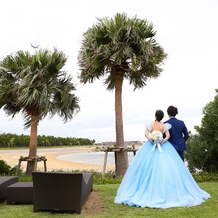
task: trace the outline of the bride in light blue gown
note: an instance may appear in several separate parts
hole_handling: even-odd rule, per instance
[[[200,188],[193,178],[191,174],[173,146],[167,141],[170,137],[168,129],[172,128],[170,124],[163,124],[161,121],[164,115],[162,110],[157,110],[155,114],[156,120],[146,127],[146,131],[145,134],[148,140],[141,147],[136,154],[125,174],[123,179],[118,189],[114,202],[118,204],[125,204],[131,206],[155,208],[186,207],[196,206],[202,204],[206,199],[211,198],[209,194]],[[163,133],[167,136],[163,139]]]

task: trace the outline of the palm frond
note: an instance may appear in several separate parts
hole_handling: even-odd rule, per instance
[[[62,52],[55,49],[52,51],[40,49],[31,56],[29,52],[19,51],[18,52],[7,56],[4,60],[0,62],[0,108],[3,108],[6,112],[6,114],[14,116],[17,113],[22,112],[25,121],[24,126],[29,128],[31,116],[33,114],[38,116],[38,121],[48,116],[50,118],[57,114],[62,117],[64,122],[73,118],[73,115],[79,111],[78,98],[71,93],[76,90],[71,77],[67,75],[63,68],[67,60],[66,55]]]
[[[81,73],[79,74],[80,82],[84,83],[91,82],[103,76],[107,77],[104,82],[104,83],[110,91],[113,87],[114,82],[110,81],[114,76],[114,72],[122,70],[125,74],[124,78],[129,79],[129,83],[133,85],[134,89],[141,88],[146,85],[147,80],[151,78],[155,78],[159,76],[161,72],[161,66],[167,55],[161,46],[156,42],[155,37],[156,33],[153,29],[153,24],[148,22],[146,19],[138,19],[137,17],[129,18],[126,13],[117,13],[114,18],[105,17],[96,19],[98,22],[90,28],[84,34],[81,48],[78,55],[78,62]]]

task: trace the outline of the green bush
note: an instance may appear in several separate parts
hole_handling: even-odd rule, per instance
[[[0,160],[0,175],[9,175],[11,167],[3,160]]]
[[[216,89],[216,95],[213,101],[210,101],[203,109],[202,114],[203,112],[203,117],[201,121],[201,126],[195,126],[196,134],[190,134],[190,137],[187,142],[187,150],[185,153],[185,159],[187,160],[190,171],[193,172],[197,170],[200,170],[204,172],[213,173],[218,173],[218,145],[217,147],[218,141],[218,89]]]
[[[103,176],[104,175],[100,172],[93,170],[82,170],[82,172],[88,172],[93,173],[93,183],[97,185],[106,184],[118,184],[123,180],[119,178],[116,178],[115,173],[114,171],[109,171]],[[62,169],[60,170],[54,170],[51,172],[64,172],[64,170]],[[81,170],[71,170],[73,171],[69,171],[72,172],[81,172]]]
[[[200,172],[202,173],[198,173],[192,174],[194,178],[197,183],[210,182],[218,182],[218,173],[210,173]]]
[[[92,170],[90,171],[86,170],[82,170],[82,172],[89,172],[93,173],[93,183],[96,185],[116,184],[120,184],[122,180],[122,178],[117,178],[113,175],[115,175],[115,172],[114,171],[110,171],[105,174],[105,176],[103,176],[101,172],[96,171]],[[218,182],[218,173],[206,173],[203,172],[199,173],[193,173],[192,175],[197,183],[212,182]],[[28,181],[32,181],[32,177],[28,176],[25,175],[25,173],[21,173],[20,175],[19,173],[19,181],[23,181],[21,182]],[[81,170],[65,171],[62,169],[60,170],[54,170],[50,172],[81,172]]]

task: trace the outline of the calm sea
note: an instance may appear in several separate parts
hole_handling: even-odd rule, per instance
[[[101,151],[95,152],[97,151],[93,151],[89,152],[73,153],[72,153],[60,155],[56,156],[55,158],[60,160],[70,162],[74,162],[88,164],[103,165],[104,163],[105,152],[99,152]],[[50,148],[46,149],[44,148],[42,149],[38,149],[37,151],[38,155],[39,155],[44,152],[63,151],[69,150],[70,153],[75,148]],[[114,152],[108,152],[107,162],[107,166],[115,166],[115,163]],[[22,149],[20,150],[1,150],[0,153],[17,153],[17,154],[25,152],[28,153],[29,150],[27,149]],[[128,156],[129,162],[130,164],[134,156],[132,152],[128,152]]]
[[[104,163],[105,152],[89,152],[85,153],[79,153],[65,154],[56,156],[56,159],[69,162],[75,162],[79,163],[88,164],[103,165]],[[107,162],[107,166],[114,166],[115,164],[114,152],[108,152]],[[128,156],[129,162],[130,164],[134,156],[132,152],[128,152]]]

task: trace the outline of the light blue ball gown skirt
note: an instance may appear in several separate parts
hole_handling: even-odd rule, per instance
[[[195,181],[184,162],[182,161],[174,147],[169,142],[165,142],[161,147],[162,151],[161,153],[156,146],[152,152],[153,145],[150,141],[146,141],[138,151],[131,163],[118,189],[114,202],[118,204],[126,204],[130,206],[157,208],[184,207],[189,207],[202,204],[202,203],[211,196],[208,193],[201,189]]]

